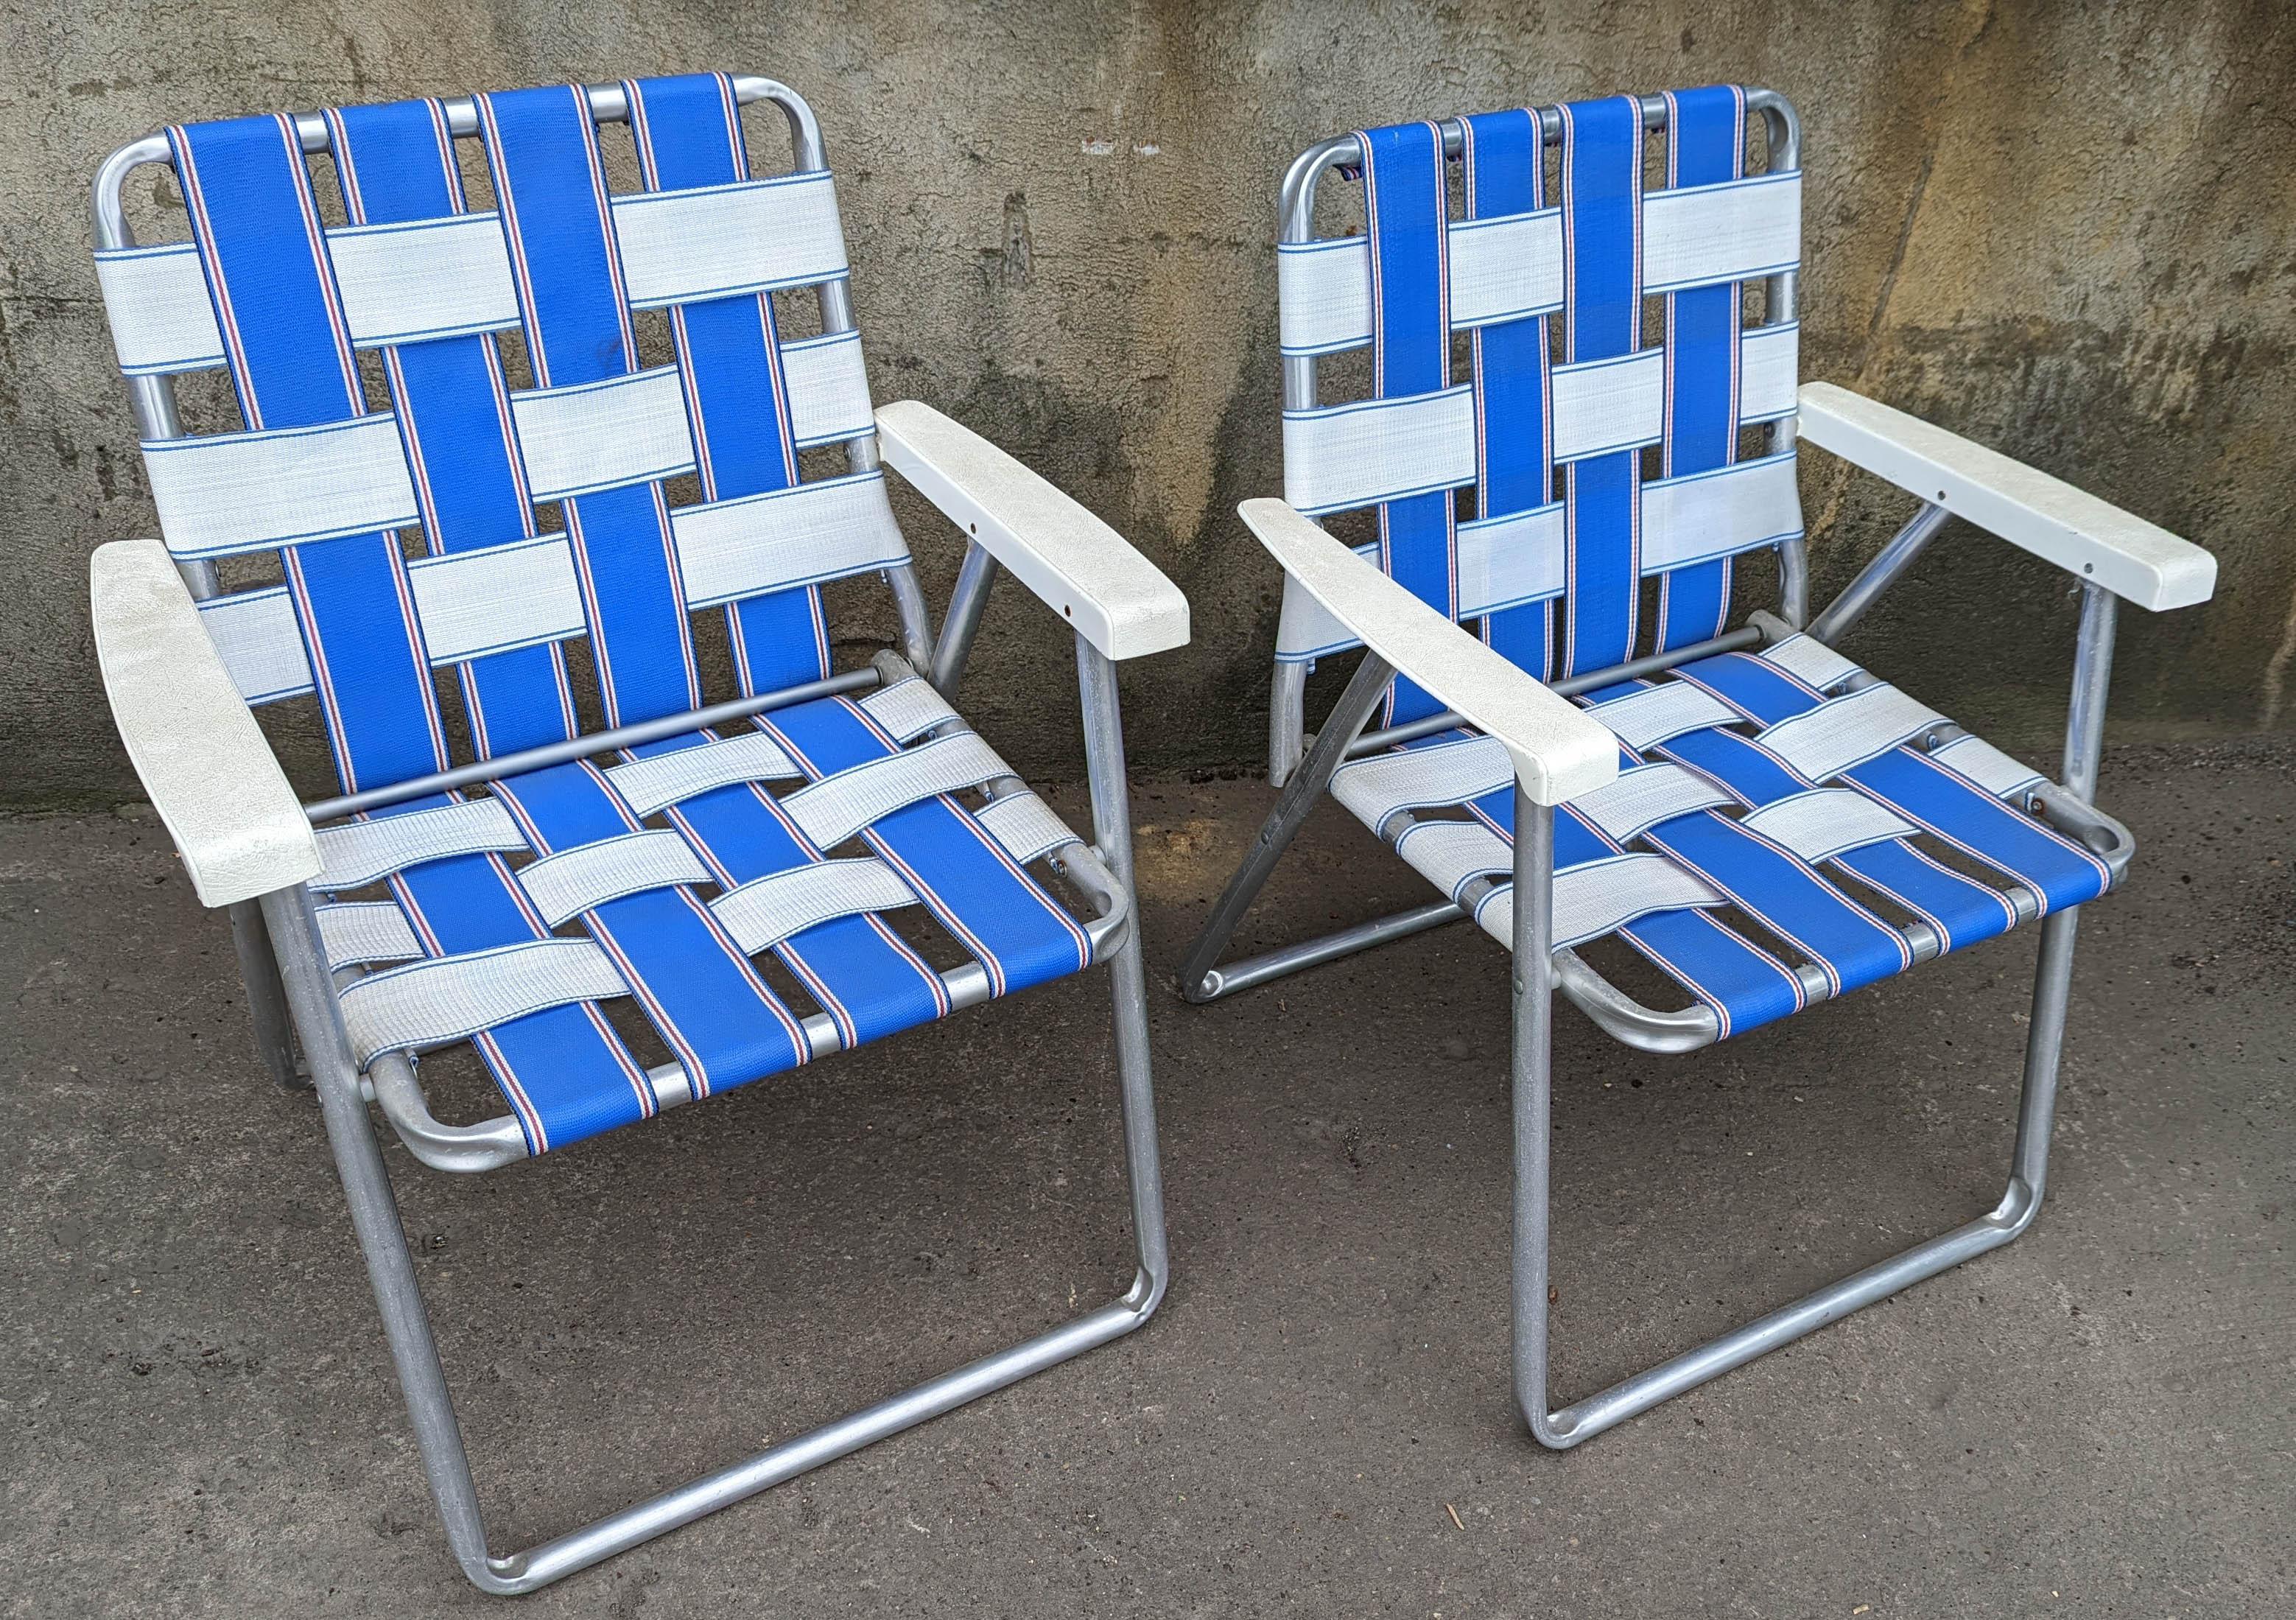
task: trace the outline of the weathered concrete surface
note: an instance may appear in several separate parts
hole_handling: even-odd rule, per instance
[[[1152,1000],[1177,1281],[1164,1313],[1136,1336],[718,1516],[529,1601],[532,1616],[855,1615],[2261,1616],[2296,1609],[2291,1426],[2296,925],[2290,832],[2296,752],[2284,744],[2116,750],[2108,796],[2144,844],[2129,886],[2085,916],[2048,1207],[2027,1238],[1561,1457],[1541,1452],[1510,1419],[1506,1375],[1505,958],[1468,929],[1447,930],[1204,1010]],[[0,820],[0,978],[12,1001],[0,1054],[0,1615],[480,1614],[442,1549],[310,1100],[271,1089],[249,1051],[223,928],[197,909],[151,823],[53,817]],[[1071,980],[487,1179],[453,1180],[391,1158],[499,1548],[539,1537],[1048,1323],[1128,1279],[1100,979]],[[2024,932],[1696,1057],[1631,1055],[1566,1012],[1558,1046],[1557,1388],[1579,1394],[1990,1204],[2002,1185],[2033,944]],[[1150,956],[1172,963],[1267,799],[1261,787],[1150,785],[1137,794]],[[1263,944],[1417,897],[1416,880],[1338,814],[1314,824],[1251,925]]]
[[[102,152],[165,120],[512,84],[726,65],[783,75],[816,101],[838,164],[878,395],[931,399],[1062,479],[1168,567],[1196,604],[1196,645],[1130,672],[1134,744],[1153,766],[1233,768],[1257,755],[1277,577],[1232,515],[1235,500],[1279,487],[1271,213],[1282,165],[1308,140],[1361,123],[1726,78],[1780,87],[1802,106],[1809,130],[1806,367],[1989,440],[2210,545],[2225,567],[2215,604],[2126,629],[2118,712],[2127,720],[2248,729],[2289,719],[2296,556],[2284,542],[2296,412],[2296,215],[2290,192],[2296,14],[2267,1],[2132,4],[1042,4],[1001,0],[720,6],[603,1],[303,7],[130,3],[100,11],[31,0],[11,9],[0,69],[0,798],[108,802],[133,793],[96,688],[86,628],[84,557],[96,543],[152,526],[121,390],[111,370],[88,256],[83,186]],[[1985,652],[1924,686],[1930,701],[2014,743],[2051,725],[2073,616],[2057,574],[1976,534],[1956,533],[1861,637],[1883,670],[1915,644]],[[1023,767],[1074,770],[1066,646],[1033,609],[1001,600],[972,698],[990,719],[1021,721]],[[1839,582],[1902,514],[1903,502],[1812,456],[1807,477],[1820,587]],[[956,551],[947,527],[919,514],[911,531],[941,599]],[[882,636],[882,613],[846,613],[841,636]]]

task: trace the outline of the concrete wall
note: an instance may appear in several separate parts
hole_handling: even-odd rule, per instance
[[[1804,367],[1999,445],[2209,545],[2223,563],[2217,601],[2162,620],[2125,615],[2116,723],[2251,730],[2296,716],[2296,553],[2284,539],[2296,469],[2290,347],[2296,335],[2295,12],[2212,0],[2170,4],[1046,4],[1030,0],[876,0],[730,6],[676,0],[266,5],[242,0],[89,9],[31,0],[11,10],[0,91],[0,802],[134,797],[101,700],[86,622],[84,557],[104,539],[153,531],[122,391],[111,369],[87,252],[84,184],[106,150],[166,120],[499,86],[727,66],[783,76],[816,102],[838,169],[878,398],[923,397],[1034,462],[1143,545],[1195,603],[1196,643],[1127,671],[1129,734],[1144,769],[1239,769],[1259,758],[1278,577],[1232,514],[1237,499],[1279,488],[1271,231],[1275,179],[1301,144],[1350,126],[1724,78],[1781,88],[1802,107],[1808,154]],[[1956,527],[1849,647],[1948,711],[2037,751],[2058,724],[2074,610],[2062,575]],[[1076,769],[1068,648],[1009,584],[996,598],[967,703],[1018,764],[1057,774]],[[1906,504],[1811,451],[1804,479],[1820,601],[1902,517]],[[939,602],[957,550],[947,528],[915,512],[909,532]],[[882,614],[845,611],[840,636],[883,635]]]

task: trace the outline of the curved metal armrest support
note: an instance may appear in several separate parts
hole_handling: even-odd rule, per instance
[[[219,908],[301,883],[320,870],[320,857],[308,821],[256,721],[214,646],[175,564],[160,540],[116,541],[97,548],[90,565],[93,624],[102,676],[116,723],[135,770],[174,841],[202,904]]]
[[[1238,508],[1244,521],[1288,573],[1380,657],[1446,703],[1452,711],[1506,746],[1524,789],[1541,805],[1559,804],[1612,781],[1618,774],[1619,743],[1610,730],[1414,596],[1280,499],[1247,500]]]
[[[2213,593],[2218,564],[2210,552],[2078,488],[1929,423],[1829,383],[1813,382],[1800,390],[1799,436],[1839,456],[2083,579],[2149,610],[2163,611],[2207,601]]]
[[[1189,608],[1183,593],[1115,530],[1046,480],[982,437],[920,401],[890,403],[875,413],[882,458],[968,534],[987,556],[1013,573],[1101,654],[1117,662],[1185,645],[1190,636]],[[978,578],[973,589],[985,594],[986,579]],[[953,604],[947,636],[959,618]],[[968,558],[968,572],[983,572]]]

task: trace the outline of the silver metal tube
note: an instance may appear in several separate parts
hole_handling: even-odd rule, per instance
[[[2101,586],[2085,580],[2070,703],[2069,708],[2062,781],[2064,787],[2085,803],[2093,802],[2098,775],[2116,629],[2117,596]]]
[[[1854,579],[1808,627],[1808,634],[1819,642],[1831,645],[1854,626],[1876,599],[1912,565],[1951,515],[1945,507],[1925,501]]]
[[[251,900],[234,903],[227,910],[235,951],[247,991],[249,1011],[259,1057],[275,1081],[285,1089],[301,1090],[312,1083],[296,1064],[286,993],[259,903]]]
[[[1266,982],[1464,918],[1466,914],[1451,900],[1436,900],[1295,944],[1205,971],[1197,981],[1202,993],[1189,999],[1205,1002],[1229,996]]]
[[[1759,629],[1750,625],[1707,640],[1667,652],[1653,654],[1604,669],[1544,683],[1557,695],[1567,696],[1672,668],[1689,662],[1760,643],[1764,637]],[[1348,758],[1357,758],[1461,725],[1464,720],[1455,712],[1447,711],[1407,724],[1363,734],[1349,747]]]
[[[1220,991],[1211,972],[1240,922],[1344,758],[1347,745],[1381,700],[1394,672],[1392,666],[1366,648],[1357,670],[1330,715],[1301,768],[1288,777],[1253,845],[1231,878],[1179,970],[1178,981],[1183,997],[1196,1003],[1215,998]]]
[[[1513,801],[1515,831],[1511,969],[1513,1022],[1511,1054],[1513,1181],[1512,1306],[1514,1394],[1519,1411],[1537,1436],[1547,1443],[1548,1326],[1547,1308],[1550,1199],[1554,809],[1536,802],[1518,780]]]
[[[1115,1039],[1138,1272],[1122,1303],[1142,1320],[1157,1308],[1169,1283],[1169,1270],[1151,1075],[1143,944],[1136,930],[1109,958]],[[1115,665],[1079,633],[1075,641],[1088,775],[1098,854],[1136,909],[1128,787]]]
[[[305,807],[307,817],[316,824],[407,800],[636,746],[803,702],[877,685],[881,678],[874,669],[864,668],[771,693],[753,695],[675,715],[614,728],[502,755],[381,787],[312,802]]]
[[[969,539],[931,662],[931,683],[946,700],[954,701],[986,604],[999,569],[996,559],[977,539]]]
[[[328,975],[308,892],[299,886],[264,895],[261,904],[316,1088],[325,1125],[430,1484],[453,1552],[469,1580],[487,1589],[498,1578],[486,1554],[484,1530],[473,1482],[377,1139],[370,1125],[334,990]]]
[[[1308,666],[1303,662],[1276,662],[1271,682],[1269,718],[1269,786],[1281,790],[1301,761],[1305,749],[1304,700]]]

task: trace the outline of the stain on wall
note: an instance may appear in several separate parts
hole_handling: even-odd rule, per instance
[[[123,391],[112,369],[88,252],[86,182],[106,151],[166,121],[510,85],[724,67],[783,77],[814,101],[839,172],[859,313],[878,398],[924,398],[1041,468],[1140,544],[1192,597],[1195,645],[1125,670],[1128,734],[1143,771],[1249,769],[1259,758],[1279,578],[1233,514],[1235,501],[1280,488],[1272,238],[1276,181],[1300,146],[1361,124],[1720,79],[1772,86],[1796,100],[1806,123],[1805,374],[1855,386],[2076,481],[2210,547],[2223,565],[2217,601],[2169,617],[2124,614],[2115,726],[2244,730],[2296,723],[2296,551],[2284,536],[2296,487],[2296,12],[2271,4],[1045,4],[1040,0],[874,0],[723,7],[672,0],[298,8],[130,3],[102,12],[27,0],[0,63],[0,803],[102,802],[137,794],[103,707],[86,623],[85,557],[103,539],[154,531]],[[2060,720],[2076,606],[2062,574],[1957,524],[1859,629],[1847,649],[1944,710],[2044,759]],[[1079,771],[1070,650],[1060,629],[1009,581],[997,590],[965,690],[966,707],[1016,765],[1056,777]],[[1803,473],[1819,602],[1901,522],[1911,502],[1809,450]],[[918,501],[899,507],[937,604],[954,577],[958,538]],[[865,603],[839,608],[840,640],[888,636],[888,615]],[[282,740],[303,781],[324,775],[314,737]]]

